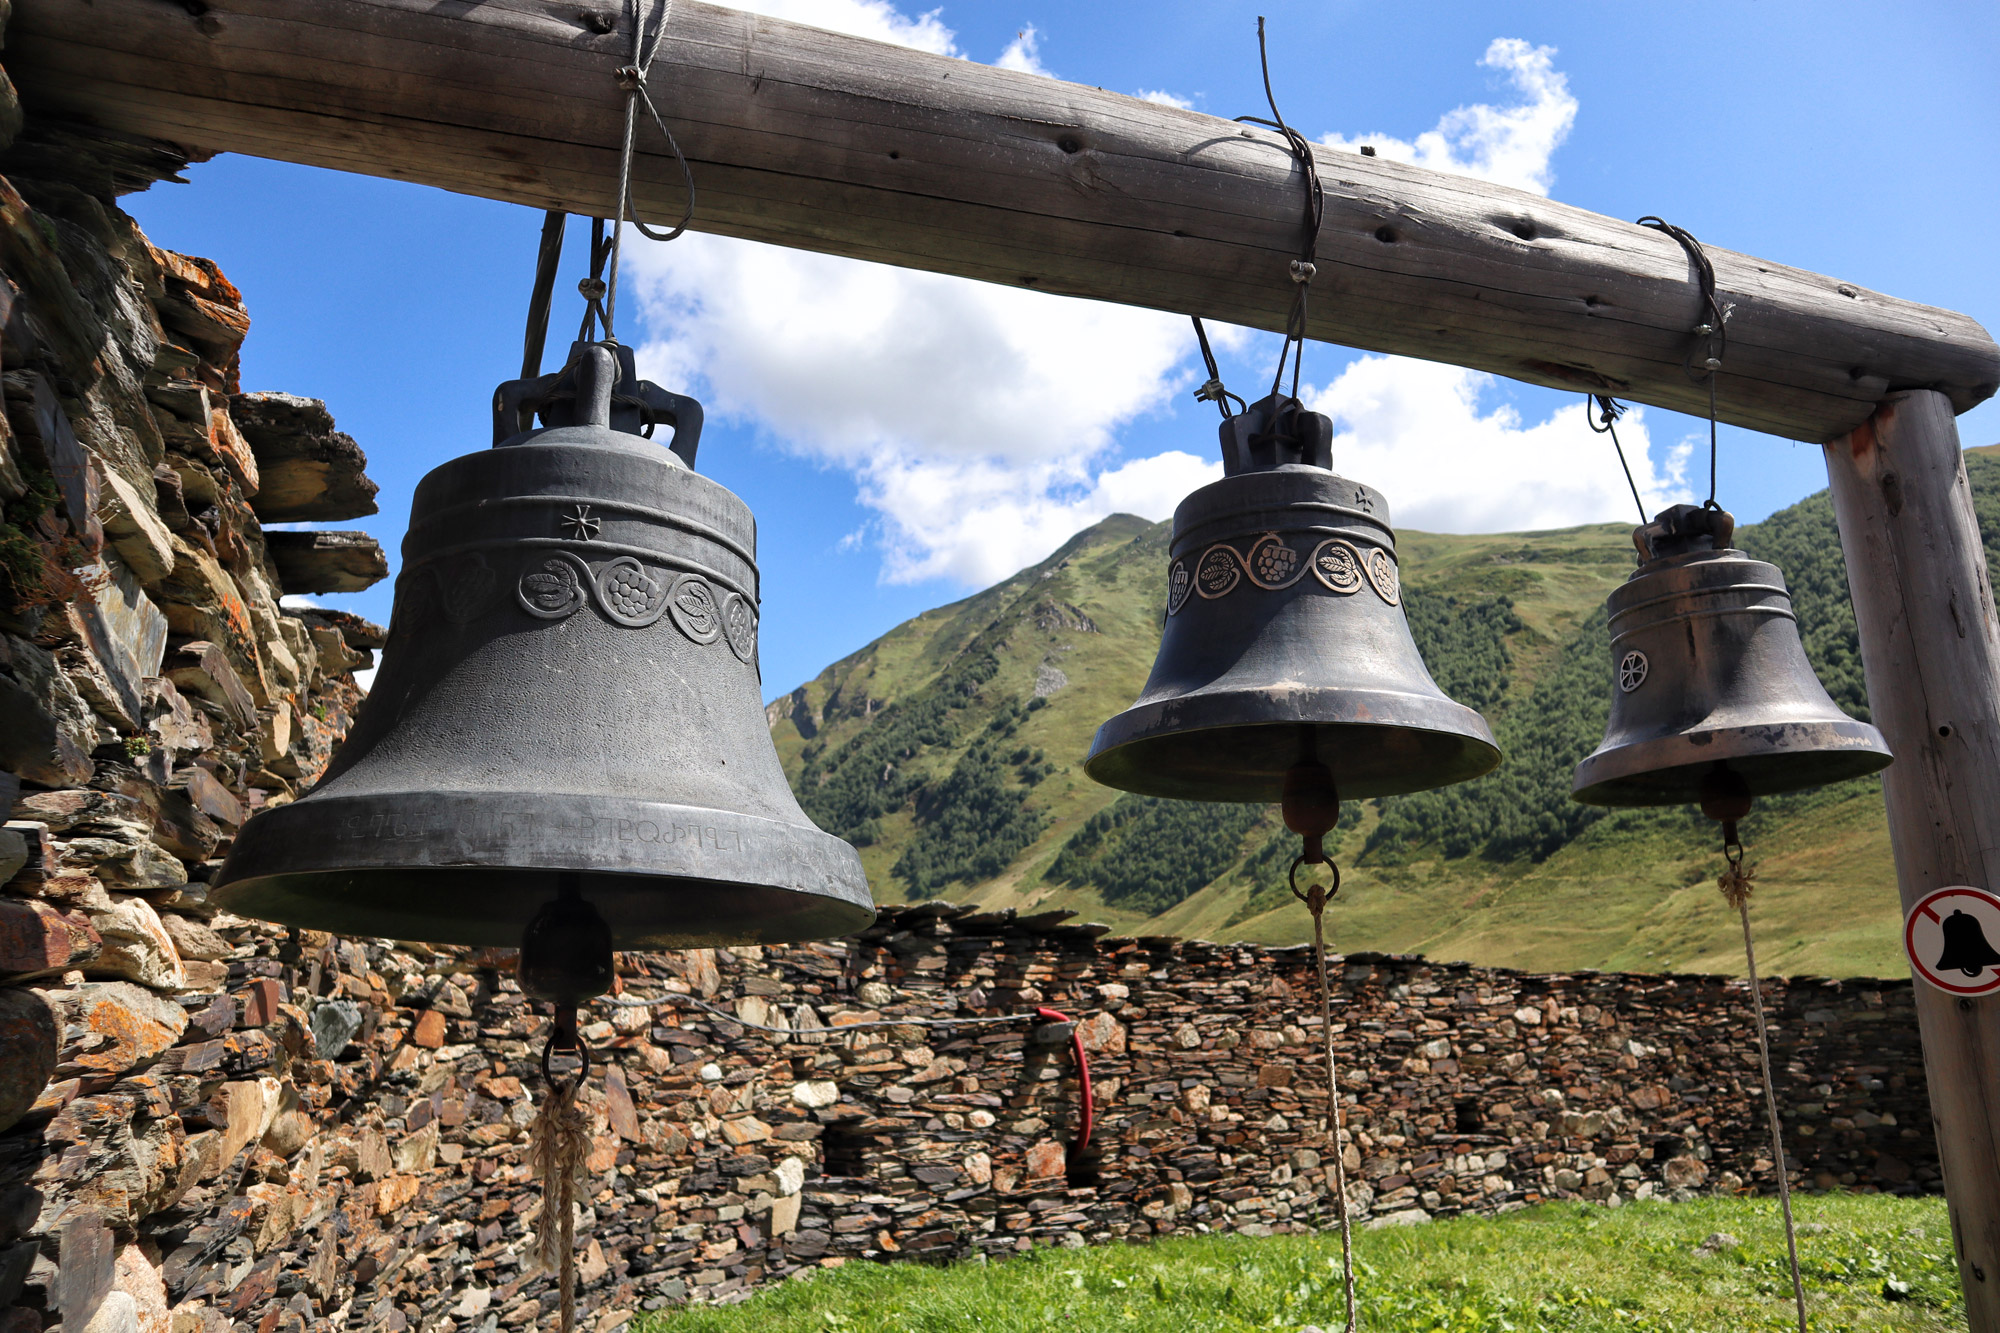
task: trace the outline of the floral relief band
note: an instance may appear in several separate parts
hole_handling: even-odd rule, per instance
[[[1212,601],[1232,593],[1245,580],[1259,588],[1274,591],[1289,588],[1309,574],[1326,589],[1341,596],[1354,594],[1366,583],[1390,606],[1400,604],[1400,582],[1396,563],[1387,550],[1374,546],[1365,551],[1341,537],[1325,538],[1305,557],[1275,533],[1267,533],[1254,542],[1247,555],[1225,541],[1209,546],[1191,566],[1185,557],[1173,560],[1169,574],[1168,615],[1178,614],[1193,594]]]

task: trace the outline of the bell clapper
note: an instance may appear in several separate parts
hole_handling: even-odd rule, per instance
[[[1328,1147],[1341,1237],[1346,1329],[1355,1327],[1355,1296],[1351,1231],[1345,1174],[1342,1111],[1331,1017],[1331,987],[1327,968],[1323,915],[1326,906],[1339,891],[1340,870],[1326,854],[1322,840],[1338,823],[1340,808],[1339,792],[1328,768],[1312,758],[1309,739],[1307,757],[1286,772],[1280,811],[1289,830],[1302,836],[1302,850],[1289,868],[1289,885],[1295,897],[1307,906],[1313,921],[1315,964],[1319,975],[1328,1105]],[[1296,877],[1301,866],[1327,866],[1332,876],[1329,885],[1312,882],[1302,889]]]
[[[614,969],[611,930],[599,913],[583,898],[577,873],[559,875],[557,896],[537,913],[524,931],[518,975],[524,994],[552,1004],[553,1018],[540,1060],[546,1091],[531,1129],[530,1152],[533,1168],[545,1191],[534,1251],[537,1264],[558,1274],[562,1329],[568,1333],[575,1325],[575,1214],[590,1146],[587,1120],[575,1101],[592,1063],[578,1030],[578,1006],[611,989]],[[573,1057],[577,1066],[566,1076],[556,1074],[552,1064],[558,1055]]]

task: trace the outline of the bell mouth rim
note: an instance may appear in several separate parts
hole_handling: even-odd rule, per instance
[[[1871,775],[1887,767],[1894,759],[1878,729],[1856,719],[1844,718],[1695,729],[1639,741],[1602,746],[1577,765],[1572,776],[1572,799],[1593,806],[1620,808],[1656,807],[1699,803],[1702,780],[1718,762],[1727,762],[1744,781],[1752,796],[1777,795]]]
[[[559,872],[541,868],[497,867],[434,867],[397,869],[363,867],[262,876],[235,881],[211,900],[238,915],[351,937],[408,940],[437,945],[518,948],[532,913],[555,898]],[[778,886],[621,872],[586,872],[577,876],[583,896],[608,920],[615,951],[796,943],[849,936],[869,927],[877,918],[877,909],[844,898]],[[711,912],[708,926],[664,929],[635,924],[640,918],[675,909],[684,920],[698,923],[720,894],[735,896],[727,916]],[[419,894],[442,889],[455,910],[412,911],[409,904]],[[484,916],[455,908],[476,901]]]
[[[1311,731],[1315,757],[1331,769],[1342,800],[1364,800],[1449,786],[1489,774],[1501,764],[1502,754],[1481,714],[1450,699],[1389,692],[1327,689],[1301,693],[1336,695],[1349,707],[1365,699],[1378,704],[1379,717],[1230,718],[1221,715],[1250,703],[1268,706],[1269,697],[1257,691],[1182,696],[1129,708],[1101,725],[1083,766],[1087,776],[1107,787],[1160,798],[1245,803],[1275,802],[1282,797],[1285,772],[1297,761],[1300,733]],[[1211,786],[1226,782],[1242,794],[1226,797],[1198,794],[1189,768],[1160,762],[1173,749],[1196,748],[1212,752],[1231,734],[1272,752],[1271,763],[1232,776],[1210,770],[1198,780]],[[1344,742],[1369,733],[1392,733],[1421,739],[1424,755],[1400,755],[1402,773],[1427,764],[1440,774],[1437,780],[1413,783],[1342,764]],[[1162,718],[1171,709],[1183,714],[1168,728]]]
[[[245,824],[212,887],[211,900],[226,910],[337,933],[504,947],[516,946],[527,921],[556,888],[559,876],[575,873],[596,887],[619,949],[697,947],[727,942],[772,943],[834,937],[866,927],[876,914],[857,850],[810,823],[646,799],[475,790],[311,795],[254,816]],[[741,922],[690,933],[660,929],[654,918],[685,911],[684,885],[736,903],[729,916],[708,912],[710,922]],[[487,885],[461,897],[473,914],[429,909],[427,891],[482,880]]]

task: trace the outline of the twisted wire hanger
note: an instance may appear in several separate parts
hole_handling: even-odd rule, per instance
[[[1284,327],[1284,339],[1269,392],[1274,399],[1280,394],[1288,360],[1292,369],[1291,400],[1297,402],[1309,306],[1309,288],[1316,274],[1316,253],[1324,215],[1324,189],[1317,173],[1312,144],[1286,122],[1276,103],[1269,67],[1265,17],[1258,16],[1258,35],[1261,75],[1271,117],[1248,115],[1235,118],[1237,122],[1254,124],[1277,130],[1300,166],[1305,190],[1299,255],[1288,264],[1288,276],[1293,285],[1293,296]],[[1235,401],[1238,413],[1248,409],[1243,399],[1225,389],[1202,319],[1194,315],[1193,322],[1209,378],[1193,395],[1199,400],[1215,402],[1225,422],[1233,416],[1228,403]]]
[[[1722,303],[1717,296],[1715,270],[1703,246],[1691,233],[1654,215],[1639,218],[1638,223],[1672,237],[1688,256],[1696,272],[1702,304],[1702,315],[1690,331],[1692,335],[1684,361],[1684,371],[1694,382],[1706,384],[1708,392],[1710,490],[1703,507],[1717,510],[1717,421],[1716,386],[1727,345],[1727,323],[1735,308],[1733,303]],[[1701,365],[1694,363],[1697,347],[1703,351]]]
[[[616,70],[617,85],[626,92],[625,120],[621,152],[615,227],[611,233],[608,287],[605,302],[603,326],[606,340],[615,341],[614,326],[622,232],[628,218],[646,238],[664,242],[679,238],[691,219],[695,200],[695,188],[689,163],[651,97],[646,84],[650,66],[657,53],[673,7],[673,0],[660,4],[648,35],[643,6],[646,0],[625,0],[633,23],[633,53],[631,63]],[[672,150],[682,172],[686,195],[683,214],[674,227],[665,231],[656,231],[638,218],[632,195],[632,167],[637,125],[637,110],[642,103]]]
[[[1324,215],[1324,193],[1310,142],[1285,121],[1277,105],[1271,81],[1264,16],[1258,16],[1258,35],[1261,72],[1271,117],[1239,116],[1235,120],[1276,129],[1286,141],[1302,171],[1305,192],[1300,256],[1288,265],[1294,293],[1285,329],[1285,337],[1270,393],[1278,395],[1288,356],[1292,365],[1292,398],[1297,399],[1303,346],[1306,336],[1309,288],[1316,274],[1316,252]]]

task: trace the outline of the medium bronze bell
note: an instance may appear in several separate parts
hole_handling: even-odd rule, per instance
[[[1978,918],[1962,910],[1955,910],[1940,923],[1943,936],[1943,946],[1934,970],[1940,972],[1958,970],[1968,977],[1976,977],[1989,966],[2000,965],[2000,956],[1987,941]]]
[[[1642,564],[1607,600],[1615,688],[1604,742],[1573,773],[1573,796],[1581,802],[1608,807],[1714,802],[1725,788],[1745,802],[1756,796],[1796,790],[1876,772],[1892,760],[1878,730],[1843,713],[1825,692],[1805,655],[1786,585],[1778,568],[1730,547],[1734,519],[1721,510],[1680,504],[1634,532]]]
[[[1224,422],[1221,429],[1225,476],[1184,499],[1174,515],[1163,639],[1150,677],[1137,702],[1099,728],[1085,770],[1101,784],[1154,796],[1233,802],[1278,801],[1290,771],[1301,765],[1324,764],[1341,799],[1409,792],[1470,779],[1493,769],[1500,755],[1480,714],[1447,698],[1431,680],[1406,624],[1388,509],[1380,493],[1331,472],[1331,421],[1275,395]]]
[[[874,914],[857,852],[808,821],[787,786],[763,716],[757,660],[758,592],[754,521],[741,499],[692,470],[702,417],[698,403],[637,380],[630,349],[609,343],[579,345],[563,373],[503,385],[496,396],[495,447],[446,462],[417,487],[383,666],[348,740],[311,794],[253,818],[242,830],[217,882],[216,901],[239,913],[342,933],[478,945],[516,946],[529,922],[559,897],[570,904],[537,928],[599,940],[581,899],[622,949],[795,940],[839,935],[866,926]],[[654,421],[674,426],[669,448],[648,440]]]

